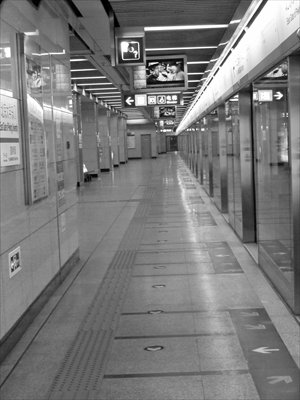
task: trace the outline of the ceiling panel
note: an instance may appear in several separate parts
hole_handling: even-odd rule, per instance
[[[204,24],[214,24],[225,23],[231,19],[240,1],[238,0],[150,0],[129,0],[125,1],[115,0],[110,0],[111,5],[121,26],[148,26],[171,25]]]

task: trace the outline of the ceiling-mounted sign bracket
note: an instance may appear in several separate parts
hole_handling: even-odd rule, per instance
[[[115,28],[115,58],[117,66],[130,66],[145,65],[146,60],[145,51],[145,33],[143,28],[138,27],[136,28]]]

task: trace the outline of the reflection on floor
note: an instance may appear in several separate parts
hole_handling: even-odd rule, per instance
[[[17,348],[6,362],[2,370],[6,375],[1,394],[3,400],[69,400],[73,399],[122,400],[256,400],[299,400],[299,371],[296,363],[299,358],[299,327],[266,280],[251,257],[177,155],[171,154],[155,160],[133,161],[112,174],[103,175],[100,181],[93,181],[80,193],[82,262],[76,273],[58,292],[34,324],[38,329],[22,351]]]

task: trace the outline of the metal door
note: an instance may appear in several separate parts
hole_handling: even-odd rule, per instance
[[[141,135],[141,155],[143,159],[147,159],[151,158],[152,154],[151,147],[151,135],[149,134],[144,134],[146,135]]]

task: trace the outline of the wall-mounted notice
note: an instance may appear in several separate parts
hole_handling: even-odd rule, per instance
[[[21,163],[20,158],[20,132],[18,112],[18,100],[14,98],[0,95],[0,166],[2,167],[19,165]]]
[[[56,163],[57,175],[57,199],[58,207],[62,207],[65,203],[66,202],[65,198],[64,187],[64,174],[63,161],[60,161]]]
[[[27,95],[28,121],[29,147],[30,172],[31,180],[31,191],[32,203],[48,196],[48,180],[47,157],[46,137],[45,135],[43,119],[43,110],[38,101],[31,97],[31,95]]]
[[[128,149],[132,149],[136,148],[135,134],[131,133],[127,133],[127,147]]]
[[[9,272],[9,277],[11,278],[15,275],[22,269],[21,262],[21,251],[20,247],[17,247],[17,248],[10,252],[8,256]]]

